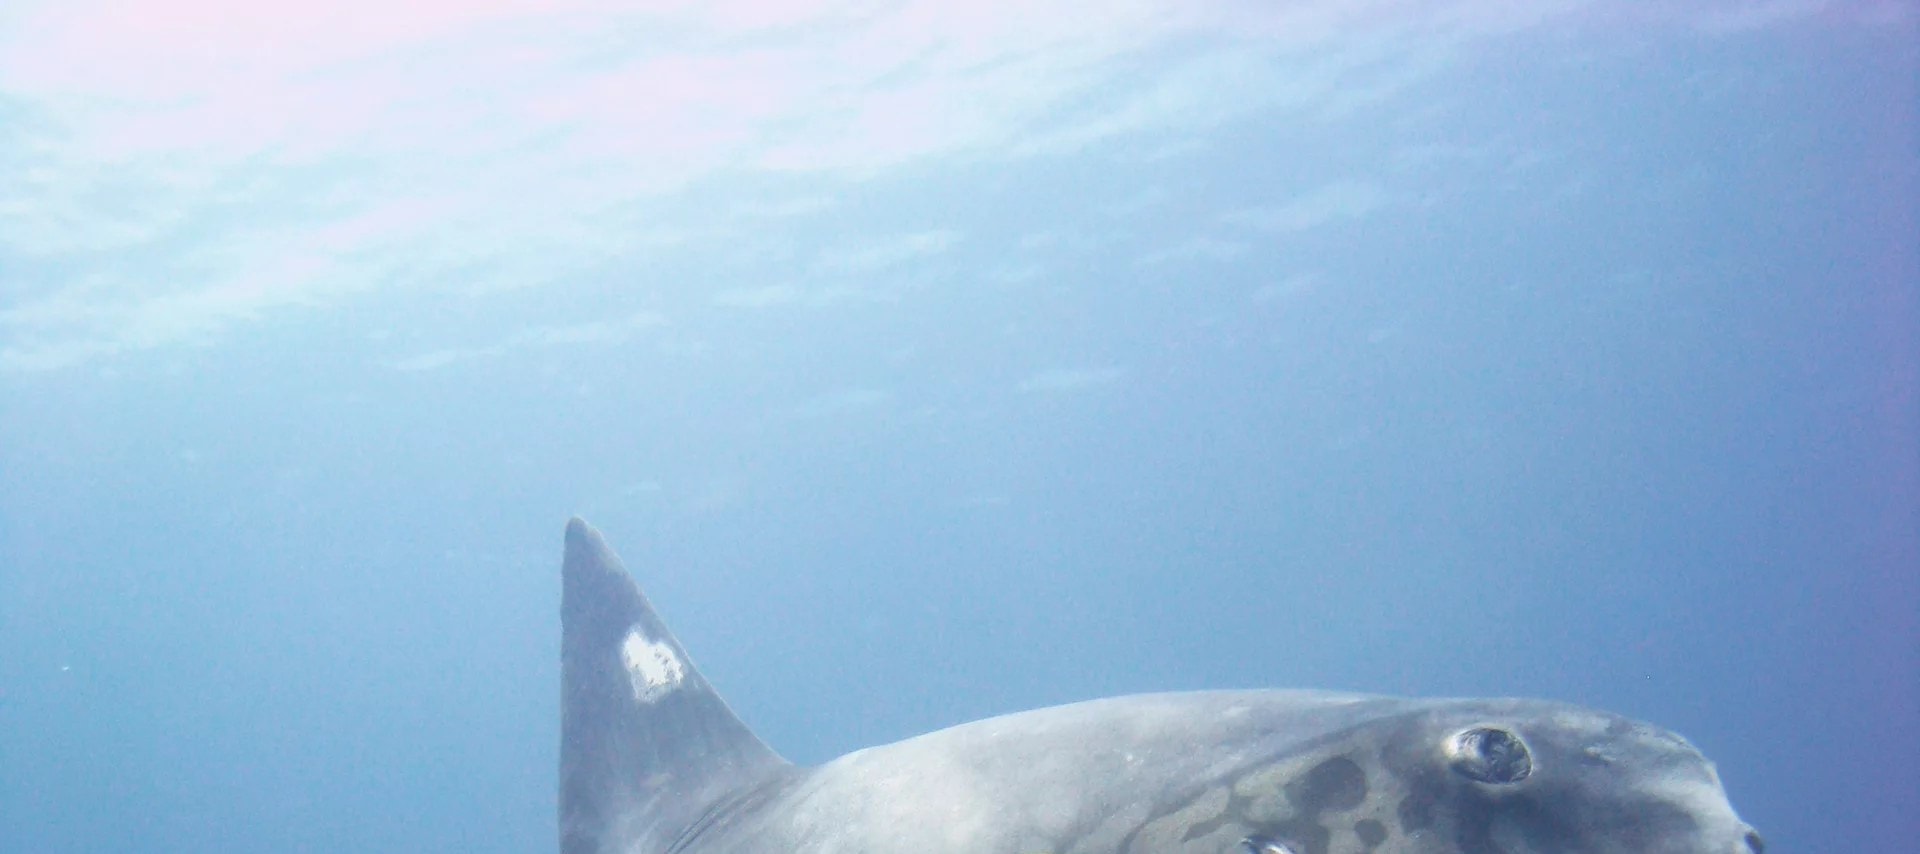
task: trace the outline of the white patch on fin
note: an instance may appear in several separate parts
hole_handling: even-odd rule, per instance
[[[637,626],[629,630],[621,646],[622,661],[628,673],[635,698],[642,703],[654,703],[675,689],[683,682],[686,671],[684,663],[668,644],[650,641]]]

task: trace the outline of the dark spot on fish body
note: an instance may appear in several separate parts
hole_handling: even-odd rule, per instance
[[[1653,850],[1663,839],[1684,838],[1698,833],[1698,822],[1693,814],[1673,804],[1647,800],[1587,805],[1580,824],[1609,828],[1615,843],[1629,850]],[[1579,827],[1558,812],[1543,805],[1532,805],[1533,809],[1519,817],[1530,842],[1543,846],[1553,840],[1579,839]]]
[[[1496,828],[1500,829],[1499,837],[1523,842],[1526,851],[1551,854],[1582,850],[1580,832],[1541,800],[1553,800],[1559,796],[1550,789],[1524,793],[1496,794],[1487,787],[1467,786],[1454,791],[1452,797],[1446,799],[1454,841],[1460,851],[1478,854],[1509,854],[1508,849],[1496,840]]]
[[[1408,834],[1432,828],[1435,824],[1440,792],[1429,780],[1414,780],[1409,787],[1409,794],[1401,800],[1396,809],[1397,817],[1403,832]]]
[[[1340,756],[1322,762],[1311,769],[1300,779],[1289,784],[1286,788],[1287,798],[1304,814],[1312,814],[1328,810],[1341,811],[1352,809],[1364,802],[1368,789],[1364,771],[1350,758]]]
[[[1526,850],[1543,854],[1570,854],[1577,851],[1589,850],[1578,827],[1537,796],[1517,796],[1494,799],[1471,793],[1458,799],[1456,841],[1462,851],[1506,854],[1507,849],[1495,841],[1495,827],[1503,828],[1502,837],[1510,837],[1516,830]],[[1651,850],[1653,840],[1635,841],[1625,850]]]
[[[1460,851],[1476,854],[1507,854],[1506,850],[1494,841],[1492,831],[1492,813],[1482,801],[1471,808],[1459,809],[1455,818],[1455,842]]]
[[[1367,850],[1371,851],[1384,843],[1388,835],[1386,828],[1381,822],[1371,819],[1367,819],[1357,822],[1354,826],[1354,831]]]

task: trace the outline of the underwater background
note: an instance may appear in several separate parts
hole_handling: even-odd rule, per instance
[[[770,745],[800,763],[996,713],[1126,692],[1264,686],[1564,698],[1679,730],[1716,760],[1734,804],[1779,853],[1913,851],[1920,810],[1920,16],[1911,2],[1096,2],[338,3],[295,11],[226,1],[28,3],[0,8],[0,852],[553,851],[558,730],[558,569],[563,522],[578,513],[602,528],[711,681]]]

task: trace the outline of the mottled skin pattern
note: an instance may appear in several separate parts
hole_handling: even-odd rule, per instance
[[[1710,764],[1676,736],[1621,718],[1564,705],[1527,701],[1430,701],[1287,692],[1222,692],[1116,698],[996,718],[857,753],[815,769],[783,775],[751,805],[712,823],[677,849],[688,852],[998,852],[1238,854],[1248,838],[1299,854],[1492,852],[1554,854],[1748,854],[1747,832],[1728,805]],[[1475,727],[1496,727],[1520,736],[1533,760],[1532,773],[1514,784],[1481,783],[1452,771],[1443,748],[1450,734]]]
[[[614,639],[632,633],[684,655],[594,531],[577,522],[569,528],[561,812],[563,854],[1454,854],[1760,854],[1761,841],[1730,807],[1710,762],[1677,735],[1608,713],[1532,700],[1432,700],[1289,691],[1206,692],[1113,698],[987,719],[852,754],[810,770],[785,764],[746,733],[687,661],[688,678],[665,695],[654,682],[631,688]]]

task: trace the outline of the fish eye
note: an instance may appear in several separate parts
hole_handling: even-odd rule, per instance
[[[1262,836],[1251,836],[1243,839],[1240,844],[1241,854],[1297,854],[1292,848],[1276,840]]]
[[[1524,742],[1515,733],[1497,727],[1474,727],[1455,734],[1447,740],[1445,751],[1449,767],[1456,773],[1476,782],[1502,785],[1518,783],[1528,777],[1533,770],[1531,756]]]

